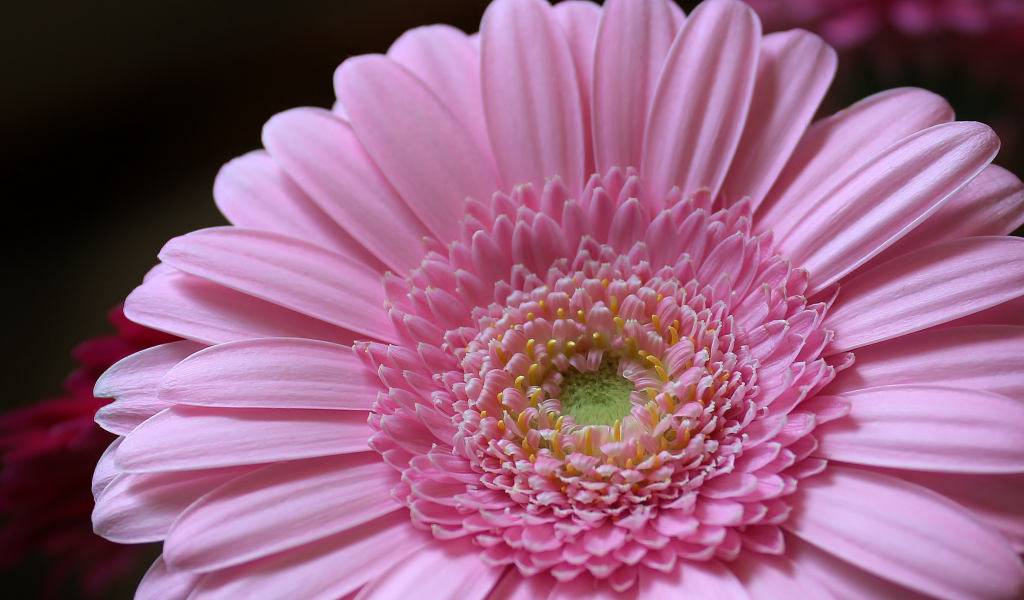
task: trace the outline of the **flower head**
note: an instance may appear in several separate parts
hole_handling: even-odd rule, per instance
[[[735,0],[709,0],[688,17],[663,0],[545,3],[539,0],[497,0],[486,12],[478,38],[443,26],[410,30],[383,56],[352,57],[337,70],[335,110],[298,109],[273,117],[264,130],[265,151],[226,164],[215,186],[216,202],[236,227],[202,230],[168,242],[160,265],[126,302],[131,319],[191,340],[142,352],[112,367],[99,386],[118,399],[98,420],[122,437],[97,468],[112,476],[93,513],[97,530],[115,540],[164,540],[164,553],[143,582],[138,597],[391,598],[412,594],[459,598],[712,596],[762,598],[918,593],[944,598],[1013,598],[1023,584],[1020,511],[1001,504],[1024,486],[1022,379],[1018,300],[1024,293],[1024,242],[1003,236],[1024,219],[1024,187],[1016,177],[990,164],[999,142],[983,124],[957,123],[941,97],[908,88],[878,95],[808,127],[835,69],[835,53],[812,33],[762,34],[755,13]]]

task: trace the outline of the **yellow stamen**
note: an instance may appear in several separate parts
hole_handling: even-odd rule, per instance
[[[658,294],[657,297],[656,302],[660,303],[664,298],[665,297],[661,294]]]
[[[497,425],[500,431],[504,433],[506,430],[506,426],[503,420],[498,420]]]
[[[660,331],[661,327],[660,323],[660,319],[659,315],[655,314],[653,315],[652,316],[652,323],[654,327],[657,331]]]
[[[649,412],[652,420],[652,426],[656,426],[660,420],[657,409],[657,405],[654,401],[646,405]]]
[[[555,340],[549,340],[546,344],[546,349],[549,357],[554,355],[557,350],[557,345]]]
[[[525,434],[528,428],[526,420],[526,413],[524,412],[519,414],[517,421],[517,423],[521,431]]]
[[[530,312],[528,312],[526,316],[526,319],[530,321],[533,321],[535,318],[534,313]]]
[[[504,332],[500,333],[494,338],[499,342],[503,341],[503,338]]]
[[[523,383],[524,379],[525,381],[525,376],[518,376],[515,380],[515,386],[518,390],[522,391],[524,390]]]
[[[566,469],[567,473],[571,476],[576,474],[577,472],[572,463],[567,463],[566,465]]]
[[[677,330],[675,327],[669,326],[670,340],[670,345],[675,345],[679,340],[679,335]]]
[[[586,316],[583,310],[578,310],[577,313],[577,318],[581,323],[586,324]]]
[[[565,319],[565,313],[564,309],[560,308],[557,311],[557,318],[560,319]]]
[[[480,417],[481,419],[485,419],[487,416],[487,411],[485,410],[480,412]]]
[[[531,396],[531,405],[536,408],[539,405],[540,397],[543,392],[543,388],[538,388]]]
[[[570,356],[574,354],[576,349],[576,343],[572,341],[568,341],[566,345],[566,356]]]
[[[653,355],[649,354],[644,357],[652,366],[662,366],[661,361]]]
[[[601,283],[602,283],[603,286],[607,288],[608,287],[610,283],[608,279],[603,279]]]
[[[564,458],[564,454],[561,448],[561,435],[559,431],[556,431],[553,436],[551,443],[552,449],[558,458]]]
[[[539,385],[541,382],[541,378],[538,372],[539,368],[538,364],[535,363],[530,366],[528,373],[528,380],[531,385]]]
[[[645,357],[649,354],[645,351],[643,350],[638,350],[637,354],[642,358],[647,358]]]
[[[529,461],[532,463],[535,463],[536,461],[536,455],[532,453],[531,453],[529,457]]]
[[[642,462],[643,458],[643,448],[639,440],[636,441],[637,450],[636,459],[636,463]]]
[[[597,346],[602,347],[604,346],[603,337],[600,332],[594,332],[592,335],[594,341]]]
[[[526,349],[527,356],[532,360],[535,360],[534,347],[536,343],[535,339],[532,338],[527,340]]]
[[[614,323],[620,328],[618,329],[623,329],[625,325],[625,321],[620,317],[617,316],[613,318]]]
[[[631,338],[624,338],[627,346],[627,355],[632,356],[637,354],[638,348],[636,342]]]
[[[540,299],[539,304],[539,305],[542,311],[547,312],[546,301]]]
[[[508,361],[500,345],[495,347],[496,355],[503,365],[508,363]]]
[[[653,388],[648,388],[647,387],[646,392],[648,395],[652,400],[656,400],[658,391]]]
[[[691,433],[689,428],[684,429],[684,434],[680,445],[680,449],[686,447],[690,441],[691,437]]]
[[[655,371],[664,382],[668,382],[669,378],[664,368],[660,365],[655,365]]]
[[[616,296],[610,296],[609,301],[610,305],[610,309],[613,314],[617,315],[618,309],[618,302]]]
[[[531,454],[535,451],[530,445],[525,438],[524,438],[521,444],[522,449],[526,452]]]
[[[591,455],[593,454],[592,441],[592,428],[588,426],[584,430],[584,445],[586,454]]]
[[[561,431],[564,417],[563,416],[559,416],[556,421],[554,429],[559,432]]]
[[[626,462],[625,463],[625,468],[628,469],[633,469],[634,464],[631,458],[627,458]]]
[[[665,392],[666,401],[669,413],[671,414],[675,412],[675,400],[669,392]]]
[[[663,437],[661,437],[660,447],[660,451],[666,451],[668,448],[668,440]]]

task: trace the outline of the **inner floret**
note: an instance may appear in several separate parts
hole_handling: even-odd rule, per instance
[[[559,396],[563,415],[569,415],[580,425],[612,425],[628,415],[632,406],[631,392],[636,390],[635,385],[619,373],[619,361],[605,358],[597,370],[580,372],[572,369],[564,375]]]

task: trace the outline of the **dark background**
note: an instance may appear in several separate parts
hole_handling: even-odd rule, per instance
[[[221,163],[260,146],[261,125],[274,113],[300,105],[329,107],[333,102],[332,73],[350,55],[384,51],[406,28],[442,21],[475,32],[486,0],[151,0],[25,1],[0,4],[0,197],[2,212],[2,381],[1,409],[60,395],[62,379],[75,367],[69,352],[82,340],[112,332],[104,315],[139,283],[166,239],[203,227],[225,224],[212,202],[211,186]],[[884,40],[865,51],[841,55],[841,81],[825,105],[830,112],[874,91],[904,84],[921,85],[948,96],[961,118],[990,121],[1004,138],[1004,152],[998,161],[1019,173],[1020,110],[1011,89],[996,77],[978,84],[968,68],[948,69],[929,59],[939,52],[920,51],[925,60],[889,61],[884,57],[899,50],[899,39],[886,47]],[[42,572],[38,562],[29,568],[0,572],[0,588],[6,598],[32,598]],[[1022,67],[991,57],[996,73]],[[119,595],[130,598],[130,584]]]

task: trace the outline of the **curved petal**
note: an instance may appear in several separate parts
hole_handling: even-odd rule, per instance
[[[1009,234],[1024,222],[1024,184],[1016,175],[994,164],[990,164],[964,188],[955,194],[934,213],[908,234],[863,266],[868,268],[921,248],[938,243],[974,236],[1000,236]]]
[[[214,346],[189,358],[169,371],[160,384],[159,397],[164,402],[201,406],[255,408],[294,408],[350,410],[370,410],[381,387],[380,379],[366,369],[350,348],[319,341],[270,338],[236,342]]]
[[[557,582],[550,574],[543,573],[530,577],[525,577],[515,568],[510,568],[494,587],[487,600],[529,600],[546,599]]]
[[[858,389],[873,388],[889,385],[926,382],[934,385],[992,392],[1024,400],[1024,327],[988,325],[931,329],[857,349],[855,363],[838,374],[822,393],[835,394]]]
[[[794,30],[765,36],[762,40],[755,87],[745,127],[722,188],[722,194],[730,204],[749,196],[752,209],[757,208],[786,164],[814,115],[835,74],[837,60],[835,51],[817,36],[802,30]]]
[[[606,173],[611,167],[639,167],[641,163],[645,128],[650,108],[666,57],[677,33],[677,27],[672,18],[672,3],[665,0],[609,0],[604,6],[597,35],[593,68],[593,140],[597,173]]]
[[[803,539],[871,573],[929,595],[948,600],[974,600],[978,598],[1013,598],[1024,589],[1024,571],[1020,559],[1002,536],[975,521],[965,510],[949,500],[922,487],[888,476],[856,469],[832,465],[821,475],[803,480],[794,498],[798,504],[785,527]]]
[[[447,25],[439,24],[414,28],[402,34],[387,51],[387,57],[403,66],[427,85],[449,109],[473,140],[479,152],[496,171],[484,116],[480,80],[480,61],[479,50],[461,30]]]
[[[266,123],[263,130],[263,141],[272,156],[329,216],[390,268],[402,273],[418,266],[425,252],[420,240],[430,232],[385,177],[356,136],[351,125],[322,109],[298,108],[277,114]]]
[[[94,531],[105,538],[118,543],[131,544],[161,541],[165,538],[172,524],[185,509],[202,496],[217,487],[252,470],[251,465],[210,470],[170,473],[127,473],[117,476],[98,498],[92,516]]]
[[[802,214],[814,206],[834,187],[848,177],[876,154],[908,136],[938,124],[953,121],[953,109],[941,96],[921,89],[904,88],[886,91],[869,97],[838,113],[811,126],[798,144],[782,172],[758,209],[754,223],[758,234],[771,229],[778,235],[788,233]]]
[[[838,600],[813,575],[786,556],[776,556],[760,553],[742,552],[736,560],[730,563],[730,567],[745,587],[752,600],[776,600],[788,598],[812,600]]]
[[[411,524],[407,513],[401,510],[368,523],[304,546],[212,573],[205,577],[190,600],[236,600],[242,598],[258,598],[262,600],[338,600],[404,560],[406,556],[426,544],[433,543],[428,533],[417,530]]]
[[[584,144],[582,108],[572,55],[567,42],[547,3],[542,0],[496,0],[486,9],[481,26],[481,79],[486,120],[496,160],[505,189],[517,184],[531,183],[540,187],[546,178],[561,176],[572,198],[580,198],[584,176]]]
[[[162,249],[159,256],[163,262],[177,269],[339,326],[389,342],[398,340],[383,308],[385,298],[379,274],[345,256],[298,239],[263,231],[225,227],[197,231],[171,240]]]
[[[718,193],[740,138],[747,116],[756,77],[761,32],[758,18],[746,4],[733,0],[711,0],[700,5],[686,21],[669,52],[654,98],[646,127],[642,163],[642,174],[649,197],[659,206],[674,186],[679,186],[685,196],[707,186],[713,198]]]
[[[120,473],[114,464],[116,452],[125,437],[118,437],[106,448],[98,460],[91,481],[91,489],[94,499],[98,498],[99,496]]]
[[[164,558],[173,568],[198,571],[219,570],[303,545],[352,528],[399,509],[400,505],[390,498],[391,491],[399,481],[399,474],[373,452],[351,455],[326,457],[268,465],[223,485],[188,507],[173,525],[164,543]]]
[[[445,244],[459,237],[458,219],[463,213],[463,202],[468,197],[486,201],[500,187],[491,170],[490,162],[479,150],[474,140],[448,107],[418,78],[396,62],[379,55],[365,55],[346,60],[335,72],[335,89],[350,116],[352,125],[360,141],[391,183],[424,224]]]
[[[358,596],[358,600],[391,600],[397,598],[422,598],[426,600],[474,600],[486,598],[504,572],[503,568],[489,566],[481,561],[479,549],[463,540],[441,544],[431,544],[423,547],[367,585]]]
[[[148,279],[131,293],[125,301],[125,315],[136,323],[207,345],[252,338],[285,337],[316,339],[349,346],[357,339],[353,332],[195,276],[167,268],[169,271]]]
[[[871,159],[802,215],[791,215],[795,223],[791,230],[783,234],[776,231],[777,251],[809,271],[811,278],[809,295],[826,287],[863,264],[899,239],[940,207],[945,200],[965,185],[986,167],[998,151],[999,142],[991,128],[979,123],[957,122],[933,127],[900,141]]]
[[[242,227],[270,231],[306,240],[349,256],[376,269],[383,266],[374,255],[329,217],[288,175],[266,151],[258,150],[233,159],[223,166],[215,179],[213,193],[218,208],[232,224]]]
[[[1024,240],[1006,237],[966,238],[932,246],[888,262],[843,284],[841,292],[826,316],[823,324],[836,333],[825,353],[838,353],[911,333],[986,309],[1024,295]]]
[[[873,466],[929,471],[973,473],[1024,473],[1024,404],[993,393],[917,384],[892,386],[851,391],[838,396],[851,405],[849,416],[819,426],[814,433],[820,444],[816,454],[826,459]]]
[[[106,430],[119,435],[126,435],[145,420],[169,407],[168,403],[158,399],[156,391],[160,381],[174,366],[192,354],[201,350],[206,346],[190,341],[180,341],[149,348],[118,361],[97,379],[93,393],[96,398],[116,398],[114,402],[99,409],[96,414],[96,422]]]
[[[706,598],[710,600],[752,600],[737,576],[718,560],[713,560],[708,562],[680,561],[672,572],[665,574],[649,569],[641,570],[639,581],[641,598]]]
[[[178,471],[262,463],[369,451],[367,441],[374,432],[366,423],[366,413],[354,411],[219,409],[203,407],[174,406],[146,421],[122,442],[116,453],[116,467],[126,472]]]
[[[606,580],[597,580],[586,572],[568,581],[557,582],[546,597],[547,600],[637,600],[639,596],[639,586],[634,585],[620,592],[612,588]],[[619,567],[618,572],[625,567]]]
[[[203,575],[186,572],[169,572],[162,556],[156,559],[144,576],[135,592],[134,600],[186,600],[198,584]]]
[[[583,128],[585,157],[584,164],[584,174],[595,173],[591,119],[591,103],[595,41],[602,8],[597,4],[588,0],[564,0],[553,5],[552,12],[562,29],[570,48],[579,87]]]

